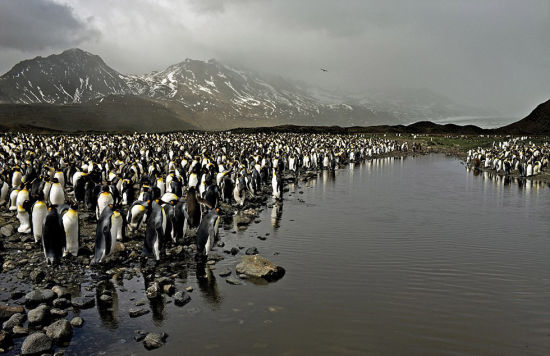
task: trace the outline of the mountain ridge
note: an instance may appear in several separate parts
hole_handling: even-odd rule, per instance
[[[187,59],[161,70],[141,75],[128,75],[120,73],[107,65],[100,56],[75,48],[58,54],[21,61],[0,78],[0,102],[15,104],[34,104],[45,103],[57,105],[82,104],[111,95],[148,97],[161,105],[170,106],[183,122],[197,122],[202,129],[232,128],[242,125],[252,126],[289,124],[310,125],[326,125],[335,124],[343,126],[366,125],[375,125],[387,123],[401,124],[410,122],[411,118],[428,119],[432,115],[456,114],[457,110],[444,108],[450,104],[436,105],[437,110],[432,110],[430,105],[408,103],[404,105],[398,103],[390,105],[379,100],[374,104],[359,97],[342,96],[320,89],[317,93],[312,88],[280,77],[268,76],[228,66],[214,59],[206,61]]]

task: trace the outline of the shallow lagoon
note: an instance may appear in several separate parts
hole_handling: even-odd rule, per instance
[[[83,329],[76,329],[67,354],[259,354],[301,355],[306,354],[483,354],[487,355],[546,354],[550,348],[550,234],[550,189],[542,185],[509,183],[485,173],[475,176],[458,160],[440,154],[414,157],[378,159],[350,166],[335,173],[323,172],[315,180],[290,186],[283,205],[265,208],[260,214],[261,222],[252,224],[245,231],[219,230],[226,249],[235,246],[256,246],[260,253],[286,269],[286,275],[277,282],[262,285],[243,280],[243,285],[230,285],[218,274],[227,267],[233,270],[244,250],[235,257],[228,255],[211,269],[196,271],[194,263],[188,266],[176,283],[178,291],[192,285],[191,302],[183,307],[176,307],[168,296],[158,303],[144,305],[152,312],[136,319],[129,318],[128,311],[138,301],[145,298],[143,277],[111,285],[114,307],[101,307],[80,311],[85,323]],[[158,350],[147,351],[132,338],[139,329],[147,331],[166,331],[169,335],[166,344]]]

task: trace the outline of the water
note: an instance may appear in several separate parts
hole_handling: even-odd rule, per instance
[[[286,268],[286,275],[276,283],[257,285],[248,281],[239,286],[230,285],[217,274],[227,266],[233,269],[239,258],[229,257],[217,264],[215,270],[196,272],[192,264],[177,283],[178,289],[193,285],[192,301],[183,307],[166,304],[146,305],[153,312],[137,319],[128,318],[128,310],[136,300],[144,298],[142,279],[124,281],[125,293],[114,287],[117,303],[112,311],[85,310],[80,314],[86,321],[84,328],[77,330],[67,351],[84,354],[96,354],[107,349],[109,354],[145,354],[144,346],[132,340],[135,330],[166,331],[169,335],[166,345],[151,354],[194,354],[363,355],[435,355],[516,355],[520,354],[547,355],[550,350],[550,218],[550,188],[537,185],[504,184],[485,175],[474,176],[456,159],[438,155],[381,159],[340,170],[333,174],[324,171],[317,180],[291,187],[282,208],[266,208],[261,214],[261,223],[252,225],[244,232],[219,231],[227,249],[233,246],[256,246],[263,255]],[[266,242],[256,239],[268,233]],[[197,280],[196,274],[209,276]]]

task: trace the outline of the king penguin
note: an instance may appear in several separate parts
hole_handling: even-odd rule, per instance
[[[166,226],[166,215],[164,211],[157,200],[155,200],[150,204],[147,219],[147,224],[144,243],[143,252],[144,256],[154,256],[156,261],[160,261],[160,251],[163,245]]]
[[[45,257],[48,264],[57,264],[61,259],[66,242],[65,233],[62,222],[56,207],[53,206],[48,209],[48,212],[44,221],[42,240]]]
[[[197,256],[201,257],[208,256],[209,253],[214,243],[218,236],[218,230],[219,226],[220,218],[216,209],[212,209],[206,214],[202,220],[200,225],[197,231],[196,237],[197,251]]]
[[[79,222],[78,207],[78,203],[73,203],[70,207],[66,206],[62,209],[62,220],[65,233],[66,237],[66,245],[64,255],[70,254],[77,257],[79,246]]]

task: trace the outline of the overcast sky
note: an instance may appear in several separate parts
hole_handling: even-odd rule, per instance
[[[381,88],[427,88],[452,98],[459,103],[497,109],[503,116],[523,117],[538,104],[550,98],[550,0],[376,0],[185,0],[0,0],[0,72],[4,73],[20,60],[40,55],[45,56],[75,46],[99,55],[112,67],[120,72],[139,74],[162,69],[187,58],[200,59],[216,58],[222,62],[263,72],[277,74],[330,88],[352,91],[363,91]]]

